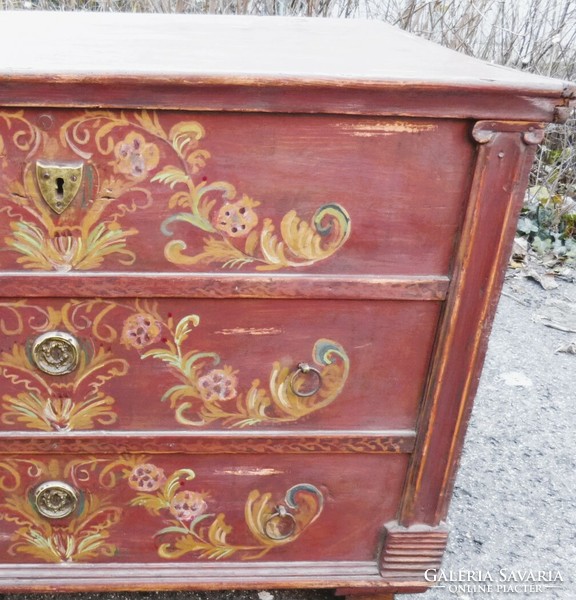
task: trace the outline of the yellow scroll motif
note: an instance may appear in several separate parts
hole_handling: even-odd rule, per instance
[[[211,513],[212,500],[210,492],[193,489],[191,483],[196,477],[195,471],[189,468],[178,469],[169,475],[162,469],[144,457],[132,457],[126,456],[106,466],[100,477],[101,484],[105,487],[115,486],[116,480],[115,471],[121,470],[121,475],[135,494],[129,505],[144,508],[151,515],[162,518],[164,527],[155,533],[160,542],[158,553],[161,558],[174,560],[193,553],[197,558],[217,560],[237,556],[243,560],[254,560],[262,557],[275,548],[294,542],[321,514],[323,507],[323,496],[319,489],[310,484],[304,483],[293,486],[281,498],[274,498],[272,494],[251,490],[246,501],[244,513],[246,526],[252,539],[247,543],[236,543],[229,540],[234,529],[226,521],[225,513]]]
[[[100,180],[100,174],[95,164],[88,162],[83,170],[83,184],[78,183],[79,191],[75,200],[77,217],[70,222],[50,209],[41,193],[38,182],[37,161],[50,157],[54,159],[70,155],[71,148],[64,131],[60,139],[54,138],[27,119],[24,111],[12,112],[0,112],[0,122],[4,122],[12,135],[11,140],[1,140],[1,147],[9,147],[26,153],[22,180],[8,180],[4,174],[0,194],[3,205],[0,209],[10,220],[11,233],[4,241],[7,248],[19,254],[17,262],[27,269],[65,272],[73,270],[81,271],[98,269],[107,257],[114,256],[121,264],[130,265],[136,260],[135,254],[127,248],[127,239],[139,232],[134,227],[122,227],[121,220],[126,214],[148,207],[152,201],[149,191],[137,184],[141,179],[117,167],[113,176]],[[122,165],[121,148],[115,162]],[[75,158],[86,158],[90,155],[76,154]],[[152,168],[149,157],[143,164]]]
[[[115,400],[101,389],[111,379],[124,376],[128,373],[129,366],[127,360],[115,357],[110,348],[85,343],[80,349],[78,367],[64,379],[44,374],[32,363],[25,343],[14,343],[9,350],[0,352],[0,376],[19,391],[2,394],[1,422],[8,425],[20,424],[27,428],[42,431],[59,431],[88,430],[114,424],[117,418],[114,408]],[[24,318],[33,336],[64,326],[68,332],[78,334],[88,329],[93,341],[109,341],[111,326],[102,324],[102,319],[116,306],[113,302],[94,300],[76,300],[67,302],[58,310],[51,307],[28,306],[25,301],[10,303],[0,303],[0,315],[6,315],[0,322],[0,333],[4,335],[16,335],[24,332]]]
[[[331,404],[341,393],[349,374],[349,359],[344,349],[336,342],[326,339],[317,340],[312,351],[314,362],[318,366],[321,384],[316,393],[306,397],[297,395],[290,384],[294,371],[277,362],[273,363],[267,388],[261,387],[260,380],[255,379],[246,393],[238,391],[239,371],[227,364],[221,365],[221,358],[217,353],[186,347],[189,336],[200,323],[200,316],[193,314],[187,315],[176,323],[171,316],[166,322],[153,306],[148,305],[146,309],[130,317],[125,321],[122,334],[122,343],[139,351],[143,360],[150,358],[164,362],[178,383],[168,389],[161,398],[174,410],[176,420],[184,426],[202,427],[219,420],[227,427],[243,427],[266,423],[286,423],[296,421]]]
[[[0,519],[15,526],[10,538],[11,544],[8,551],[12,555],[25,555],[37,560],[54,563],[88,561],[95,558],[114,556],[117,550],[116,545],[110,542],[110,529],[120,521],[122,509],[113,505],[107,497],[100,497],[88,492],[83,493],[82,501],[73,516],[62,521],[45,519],[35,510],[28,494],[29,490],[23,483],[21,473],[24,473],[36,483],[61,477],[60,466],[56,460],[48,462],[29,459],[9,459],[0,462],[0,488],[4,493],[0,508]]]
[[[297,366],[273,362],[266,387],[256,378],[245,393],[239,389],[240,373],[214,352],[190,348],[189,337],[201,321],[198,315],[190,314],[176,322],[171,315],[166,319],[159,313],[156,301],[139,300],[122,303],[103,299],[69,300],[60,307],[29,305],[26,300],[0,303],[0,334],[6,336],[21,335],[27,330],[27,340],[12,343],[10,349],[0,352],[0,375],[12,388],[1,397],[0,422],[12,426],[20,425],[39,431],[62,431],[87,430],[116,424],[115,399],[104,391],[105,384],[129,373],[129,361],[116,355],[114,343],[118,341],[129,349],[138,351],[143,360],[152,359],[163,362],[175,382],[160,398],[170,405],[179,424],[190,427],[203,427],[219,420],[226,427],[245,427],[260,424],[294,422],[331,404],[341,393],[349,374],[349,359],[343,347],[333,340],[319,339],[315,342],[312,353],[319,384],[317,390],[306,396],[298,395],[291,385]],[[63,377],[57,377],[41,372],[33,363],[27,348],[36,336],[59,328],[78,337],[80,341],[78,368]],[[126,316],[123,321],[119,318],[122,313]]]
[[[206,233],[203,252],[195,255],[186,254],[187,244],[182,240],[169,241],[165,248],[165,257],[174,264],[185,266],[200,264],[219,264],[225,268],[239,268],[252,263],[257,270],[277,270],[282,268],[308,266],[332,256],[348,239],[351,229],[350,218],[346,210],[338,203],[329,203],[318,208],[309,223],[298,216],[295,210],[291,210],[281,219],[279,236],[271,218],[260,218],[258,208],[262,203],[245,194],[239,195],[231,183],[224,181],[194,181],[196,173],[210,156],[207,151],[199,149],[199,142],[204,136],[204,129],[198,122],[183,122],[173,127],[166,137],[178,157],[177,166],[167,165],[151,179],[169,185],[174,192],[169,201],[170,208],[179,207],[183,210],[167,218],[162,225],[162,233],[172,236],[172,225],[179,222],[186,223]]]
[[[88,111],[62,125],[59,137],[51,136],[28,119],[24,111],[0,113],[0,119],[11,133],[11,139],[0,139],[0,150],[11,147],[26,154],[24,173],[21,181],[5,179],[1,187],[0,198],[4,203],[0,210],[10,218],[11,235],[4,239],[7,247],[20,255],[17,260],[25,269],[62,271],[99,269],[107,259],[114,259],[122,265],[133,265],[137,257],[128,247],[129,238],[139,233],[136,228],[123,224],[131,213],[150,208],[153,202],[150,183],[156,182],[169,187],[168,211],[174,211],[160,224],[164,236],[172,236],[174,224],[183,223],[194,228],[203,238],[203,250],[196,254],[187,253],[187,243],[181,239],[169,240],[164,249],[164,256],[171,263],[185,267],[200,264],[219,265],[224,268],[240,268],[251,264],[256,270],[274,270],[307,266],[328,258],[341,248],[349,237],[351,225],[348,213],[339,203],[331,202],[318,207],[304,218],[291,209],[280,220],[279,226],[264,214],[265,202],[237,192],[233,184],[226,181],[210,181],[199,175],[211,154],[199,146],[206,132],[198,121],[183,121],[167,128],[161,114],[154,112]],[[83,166],[82,182],[69,210],[76,206],[74,219],[62,219],[46,204],[39,187],[37,165],[49,157],[57,163],[58,156],[71,156]]]
[[[216,503],[209,492],[195,487],[196,472],[189,468],[179,468],[168,475],[147,456],[125,455],[111,461],[103,457],[85,456],[62,463],[57,459],[47,461],[23,458],[13,458],[0,461],[0,489],[3,493],[0,505],[0,519],[12,527],[8,552],[12,555],[25,555],[37,561],[52,562],[83,562],[95,559],[110,559],[122,550],[121,535],[117,541],[111,539],[112,531],[127,510],[142,508],[155,519],[161,519],[162,527],[155,533],[159,558],[173,560],[191,554],[196,558],[217,560],[237,556],[242,560],[259,559],[275,548],[294,542],[318,519],[322,512],[324,501],[321,491],[309,482],[292,486],[283,496],[251,490],[246,499],[244,513],[246,529],[243,535],[244,542],[233,542],[229,539],[233,531],[223,512],[210,512]],[[64,519],[43,518],[33,505],[31,491],[40,484],[53,480],[69,482],[81,498],[74,512]],[[122,500],[127,487],[134,496],[127,502]],[[112,490],[120,495],[115,502],[109,494]],[[93,484],[98,486],[98,494],[88,490]]]

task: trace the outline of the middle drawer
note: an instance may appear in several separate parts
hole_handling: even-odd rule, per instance
[[[89,430],[131,431],[268,430],[283,429],[370,430],[414,428],[434,341],[441,303],[434,301],[385,301],[222,299],[81,299],[3,300],[0,304],[1,429],[54,432]]]

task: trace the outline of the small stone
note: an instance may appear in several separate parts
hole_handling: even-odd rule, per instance
[[[501,373],[500,377],[506,385],[514,387],[518,387],[527,388],[532,387],[533,383],[523,372],[510,371],[510,372]]]

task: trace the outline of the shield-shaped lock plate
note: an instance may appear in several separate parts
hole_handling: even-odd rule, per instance
[[[81,186],[83,170],[83,163],[49,163],[41,161],[36,161],[36,175],[38,184],[42,197],[51,209],[58,214],[61,214],[70,204],[78,192]]]

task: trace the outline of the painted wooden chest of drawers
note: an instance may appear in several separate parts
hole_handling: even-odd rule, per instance
[[[342,593],[386,594],[427,589],[425,571],[439,566],[447,537],[445,518],[459,453],[528,172],[545,123],[567,115],[574,87],[484,64],[422,42],[379,23],[145,15],[5,13],[0,22],[0,331],[0,499],[0,590],[192,589],[288,587],[334,587]]]

